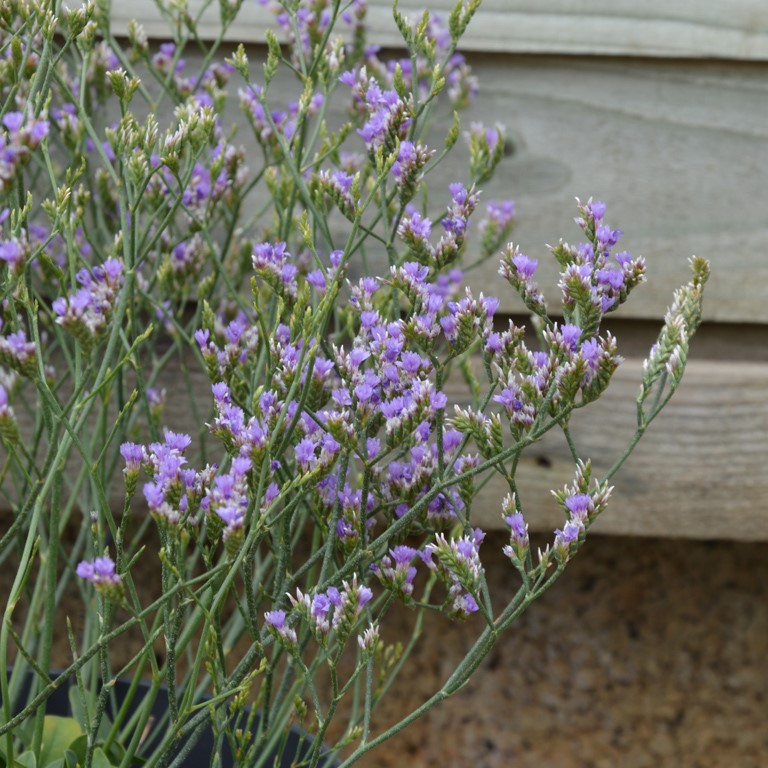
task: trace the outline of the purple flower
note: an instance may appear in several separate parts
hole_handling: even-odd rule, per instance
[[[623,270],[615,269],[601,269],[596,271],[596,276],[600,284],[603,284],[617,291],[621,289],[624,285],[625,276]]]
[[[587,494],[575,494],[565,499],[565,505],[574,519],[583,523],[587,520],[590,510],[593,506],[591,497]]]
[[[573,351],[577,350],[578,341],[582,334],[582,330],[577,325],[571,324],[564,324],[560,329],[563,341],[566,347]]]
[[[130,442],[125,442],[120,447],[120,451],[121,455],[126,462],[125,473],[138,473],[144,458],[144,450],[141,445]]]
[[[265,619],[271,626],[278,630],[284,629],[286,615],[285,611],[279,610],[273,610],[265,613]]]
[[[479,609],[477,602],[471,594],[464,594],[459,599],[459,607],[454,603],[454,609],[459,608],[460,612],[470,613],[477,612]]]
[[[311,608],[311,615],[316,618],[325,618],[331,609],[332,605],[331,601],[327,595],[320,592],[319,594],[315,595],[312,601]]]
[[[604,215],[607,206],[604,202],[600,201],[589,201],[586,206],[589,211],[596,222],[601,221]]]
[[[358,588],[358,608],[362,608],[371,600],[373,596],[373,592],[368,586],[363,585]]]
[[[81,561],[76,568],[76,572],[77,576],[92,583],[98,588],[121,585],[121,577],[117,574],[114,561],[108,556],[96,557],[93,561]]]
[[[304,438],[295,446],[295,457],[297,462],[301,467],[305,471],[311,467],[316,461],[315,454],[315,444],[310,438]]]
[[[504,518],[505,523],[510,527],[513,536],[518,539],[522,539],[527,537],[528,525],[526,524],[522,513],[518,512],[508,515]]]
[[[584,528],[583,524],[570,519],[565,524],[562,530],[558,529],[555,530],[555,544],[554,542],[555,551],[566,557],[570,549],[571,544],[577,540],[581,532]]]
[[[538,266],[538,260],[530,258],[522,253],[518,253],[511,260],[521,278],[526,280],[532,277]]]
[[[17,264],[21,262],[24,254],[18,242],[14,241],[6,241],[4,242],[0,242],[0,260],[10,264]]]
[[[607,247],[611,247],[617,243],[623,233],[619,230],[611,230],[609,226],[602,225],[597,228],[595,233],[599,243]]]

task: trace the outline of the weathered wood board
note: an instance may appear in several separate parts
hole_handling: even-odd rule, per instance
[[[710,539],[768,540],[768,515],[764,509],[768,493],[768,473],[765,468],[768,446],[768,366],[745,363],[722,364],[695,360],[691,361],[682,384],[669,406],[652,425],[628,461],[614,479],[615,492],[608,510],[595,524],[593,531],[612,534]],[[632,358],[618,370],[611,387],[599,402],[575,416],[572,426],[580,452],[592,458],[596,478],[610,466],[634,430],[633,403],[639,379],[640,361]],[[521,491],[532,526],[539,530],[561,525],[563,521],[558,505],[549,496],[549,490],[571,482],[573,463],[562,438],[554,433],[532,449],[522,463],[519,474]],[[503,482],[492,482],[475,509],[481,524],[490,525],[500,513],[497,499],[507,492]]]
[[[608,511],[594,524],[594,533],[708,539],[768,540],[768,514],[764,511],[768,492],[768,472],[764,469],[768,446],[768,365],[729,361],[726,365],[693,359],[672,402],[650,429],[614,480],[615,492]],[[635,429],[635,403],[642,360],[633,357],[620,366],[608,391],[601,400],[576,413],[571,424],[574,440],[583,458],[591,458],[597,479],[615,462]],[[560,430],[552,430],[543,440],[528,449],[519,465],[518,479],[522,505],[532,530],[549,531],[563,524],[562,514],[549,493],[572,481],[574,466]],[[180,377],[169,368],[156,384],[169,393],[163,422],[171,429],[196,433],[201,425],[193,421],[187,396],[178,390]],[[473,506],[473,522],[485,528],[501,528],[501,502],[508,489],[498,475],[481,490]],[[190,378],[201,418],[205,421],[211,401],[210,386],[201,368],[191,361]],[[459,381],[448,389],[450,414],[454,404],[467,402],[464,387]],[[115,509],[122,507],[122,484],[117,480],[113,502]],[[193,467],[200,463],[190,456]]]
[[[768,540],[768,471],[768,348],[764,327],[768,320],[768,89],[768,6],[759,0],[672,3],[587,0],[577,8],[560,0],[486,0],[463,45],[480,83],[480,96],[462,118],[465,129],[474,120],[505,124],[512,152],[483,191],[483,199],[513,198],[517,203],[518,225],[512,239],[541,261],[541,284],[554,303],[556,272],[543,244],[579,238],[572,198],[593,196],[608,201],[608,222],[625,231],[623,246],[648,258],[649,279],[618,316],[641,321],[659,320],[675,288],[688,279],[686,259],[692,252],[712,260],[713,273],[705,302],[705,337],[695,342],[683,387],[616,478],[614,502],[593,530],[602,533],[712,539]],[[632,433],[640,347],[620,370],[604,399],[573,420],[578,443],[600,474]],[[573,467],[563,441],[553,434],[529,453],[520,466],[520,487],[531,528],[550,531],[563,521],[548,491],[570,481]],[[436,169],[430,196],[430,213],[437,217],[448,181],[467,179],[466,150],[459,150],[455,160]],[[520,312],[521,306],[499,280],[490,262],[467,277],[474,290],[500,295],[502,312]],[[262,6],[247,2],[236,30],[238,41],[259,41],[270,21]],[[499,526],[503,484],[491,482],[475,505],[478,525]],[[165,37],[165,27],[152,21],[151,0],[139,0],[129,6],[113,3],[113,15],[119,28],[131,14],[141,17],[149,34]],[[374,41],[398,45],[387,1],[375,0],[369,12]],[[192,429],[186,409],[176,410],[170,397],[168,423],[178,429]],[[274,93],[285,100],[299,96],[299,84],[286,79],[275,82]],[[262,48],[250,47],[254,75],[259,76]],[[445,127],[447,109],[437,115],[434,146]],[[238,137],[256,163],[254,144],[242,130]],[[403,1],[402,9],[412,16],[417,3]],[[431,10],[451,6],[444,2],[427,4]],[[207,387],[201,375],[198,386],[203,398]]]
[[[673,288],[686,279],[686,258],[693,253],[711,259],[713,272],[708,289],[706,314],[708,321],[768,322],[768,261],[765,257],[768,225],[768,66],[623,60],[510,57],[483,57],[472,63],[481,83],[480,96],[464,117],[465,124],[474,119],[506,124],[514,151],[483,191],[487,199],[508,197],[517,201],[519,226],[512,236],[525,252],[541,260],[542,287],[556,284],[556,266],[543,245],[560,239],[577,242],[581,233],[572,222],[574,196],[603,198],[608,204],[607,222],[625,231],[621,246],[647,257],[649,281],[622,310],[625,317],[657,318],[668,304]],[[496,265],[488,264],[472,279],[494,285]],[[510,297],[502,305],[508,310],[516,307]]]
[[[649,280],[618,313],[623,318],[659,319],[671,300],[673,290],[688,279],[687,257],[695,253],[712,261],[712,277],[707,290],[706,317],[707,322],[768,323],[768,259],[764,258],[768,227],[768,65],[515,56],[475,56],[471,62],[482,86],[476,102],[461,116],[466,131],[474,120],[506,125],[512,154],[501,163],[493,180],[483,186],[481,200],[514,199],[519,219],[512,237],[525,253],[540,260],[539,281],[553,308],[558,303],[557,266],[545,247],[561,238],[576,243],[582,234],[573,222],[576,197],[604,199],[608,204],[607,222],[625,232],[619,247],[646,256]],[[448,183],[469,180],[467,148],[462,141],[430,177],[429,214],[438,220],[449,200]],[[466,277],[474,289],[499,296],[503,313],[524,310],[517,296],[497,275],[498,259],[493,258]],[[235,140],[246,148],[248,166],[256,173],[261,154],[232,97],[224,122],[241,126]],[[277,110],[302,93],[298,81],[283,70],[270,89],[270,102]],[[444,104],[434,112],[431,146],[439,147],[450,122],[450,105]],[[340,98],[333,103],[329,118],[333,125],[342,121],[347,102]],[[260,78],[263,49],[249,49],[253,77]],[[363,141],[352,135],[346,144],[350,150],[362,151]],[[335,247],[342,247],[346,230],[342,224]],[[188,55],[188,66],[193,72],[199,61]],[[466,260],[474,261],[471,245]],[[233,92],[242,84],[233,79]],[[484,213],[475,213],[475,226]]]
[[[705,3],[690,1],[672,3],[656,0],[640,3],[629,0],[585,0],[576,4],[565,0],[484,0],[464,38],[464,47],[468,50],[533,53],[552,53],[701,58],[706,57],[751,60],[768,60],[768,13],[762,0],[709,0]],[[149,35],[167,35],[167,26],[158,12],[155,0],[135,0],[131,3],[112,2],[112,17],[118,31],[124,30],[131,18],[139,18]],[[235,27],[230,30],[229,38],[245,42],[262,41],[265,30],[273,23],[267,10],[254,0],[245,0]],[[382,45],[402,45],[402,40],[392,20],[392,3],[388,0],[369,0],[368,20],[372,41]],[[199,27],[202,37],[215,35],[219,27],[219,3],[188,0],[187,7],[195,18],[205,6]],[[415,21],[427,9],[446,17],[455,3],[445,0],[418,3],[413,0],[401,0],[400,11]]]

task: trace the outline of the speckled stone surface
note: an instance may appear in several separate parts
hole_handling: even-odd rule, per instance
[[[551,766],[557,768],[639,768],[665,766],[700,768],[759,768],[768,764],[768,545],[593,537],[551,591],[534,603],[509,634],[502,639],[471,682],[455,696],[387,743],[368,754],[361,764],[367,768],[470,766],[480,768]],[[454,625],[432,616],[409,669],[381,703],[377,721],[390,723],[397,711],[413,708],[444,681],[479,629],[479,625]],[[499,551],[504,538],[491,533],[481,547],[491,586],[499,594],[512,592],[518,582]]]
[[[748,768],[768,767],[768,543],[701,542],[592,536],[555,586],[531,607],[498,644],[465,688],[387,743],[369,752],[359,764],[364,768]],[[456,624],[430,614],[421,640],[402,674],[374,713],[374,734],[423,702],[444,682],[482,628],[479,620]],[[489,533],[480,550],[496,600],[514,594],[519,579],[500,551],[507,538],[500,532]],[[414,615],[404,607],[387,618],[385,639],[404,639]],[[77,593],[66,607],[77,631],[84,607]],[[67,664],[69,653],[63,634],[54,648],[54,665]],[[128,659],[139,648],[139,637],[122,641]],[[0,569],[0,586],[8,589],[13,573],[8,567]],[[147,578],[140,585],[147,590],[157,579]]]

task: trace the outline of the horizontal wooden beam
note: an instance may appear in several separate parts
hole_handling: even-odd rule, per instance
[[[608,510],[596,523],[592,531],[607,534],[706,539],[768,540],[768,512],[764,509],[768,493],[768,473],[764,468],[768,445],[768,364],[692,359],[672,403],[652,425],[614,481],[615,492]],[[620,366],[602,399],[575,414],[570,428],[583,458],[591,458],[597,479],[611,466],[633,434],[636,421],[635,399],[639,385],[642,359],[632,357]],[[571,482],[574,466],[562,435],[553,430],[543,441],[530,448],[522,460],[518,477],[522,503],[532,530],[551,530],[563,524],[562,514],[549,492]],[[501,502],[508,489],[500,478],[489,482],[474,501],[473,518],[477,525],[490,529],[501,527]],[[168,398],[166,417],[169,427],[194,432],[185,398]],[[210,385],[195,364],[190,365],[196,397],[203,410],[210,401]],[[466,392],[459,381],[449,388],[449,415],[454,403],[466,403]],[[163,376],[169,393],[173,392],[178,380],[170,370]]]
[[[642,441],[614,480],[615,490],[609,508],[593,527],[594,533],[703,539],[768,540],[768,514],[764,505],[768,494],[768,474],[764,469],[768,447],[768,364],[690,360],[682,385],[667,408],[648,430]],[[634,401],[639,380],[640,361],[632,358],[617,371],[611,386],[600,401],[575,415],[572,426],[578,448],[585,457],[591,457],[597,478],[609,468],[634,430]],[[521,497],[533,530],[552,530],[563,523],[562,514],[549,492],[571,482],[573,464],[562,437],[553,433],[524,456],[519,473]],[[492,481],[484,490],[473,508],[480,526],[495,527],[500,519],[500,500],[506,492],[503,482]]]
[[[701,539],[768,540],[768,512],[764,509],[768,493],[768,474],[764,469],[768,447],[768,363],[719,362],[691,359],[682,384],[672,402],[649,429],[632,456],[614,479],[615,491],[608,509],[592,528],[595,533]],[[603,399],[574,414],[571,426],[575,442],[582,457],[592,459],[595,478],[600,478],[620,454],[634,432],[636,396],[642,360],[631,357],[620,367]],[[574,466],[562,435],[554,430],[524,454],[517,475],[523,509],[533,531],[551,531],[563,523],[562,513],[549,492],[572,481]],[[169,393],[163,422],[172,429],[198,435],[201,425],[192,422],[188,397],[178,396],[179,376],[169,365],[157,383]],[[490,529],[502,527],[501,502],[508,489],[498,475],[476,496],[472,513],[473,524]],[[200,368],[192,362],[190,370],[193,391],[202,419],[206,419],[211,400],[209,383]],[[466,403],[464,387],[457,381],[449,387],[449,415],[455,403]],[[122,483],[118,477],[112,501],[116,510],[122,506]],[[200,462],[190,455],[192,467]]]
[[[581,55],[682,58],[719,58],[737,60],[768,60],[768,18],[761,0],[722,1],[702,3],[672,3],[656,0],[643,3],[619,0],[607,4],[598,0],[586,0],[577,5],[562,0],[485,0],[461,43],[464,50]],[[112,3],[112,15],[116,31],[123,32],[131,18],[139,19],[150,36],[167,37],[168,27],[153,0],[135,0],[131,3]],[[262,42],[266,29],[275,25],[267,9],[253,0],[245,0],[236,25],[229,30],[228,39],[244,42]],[[401,46],[402,40],[392,20],[392,3],[388,0],[370,0],[368,15],[371,42],[386,46]],[[199,26],[201,37],[214,37],[219,31],[219,2],[205,3],[201,0],[189,0],[188,7],[194,16],[207,5]],[[414,21],[420,17],[425,5],[411,0],[402,0],[399,10]],[[446,18],[454,3],[439,0],[428,4],[429,10]]]

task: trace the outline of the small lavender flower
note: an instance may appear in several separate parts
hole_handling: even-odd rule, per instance
[[[408,601],[412,596],[417,569],[411,562],[419,556],[419,551],[406,545],[399,545],[390,550],[389,554],[384,556],[379,564],[372,567],[382,584],[396,593],[401,599]]]
[[[428,544],[426,548],[437,558],[439,564],[438,573],[450,588],[456,593],[467,592],[476,594],[480,587],[482,575],[484,570],[479,557],[479,545],[485,534],[477,528],[471,535],[465,535],[460,538],[448,541],[442,533],[436,534],[434,543]]]
[[[19,330],[4,336],[0,336],[0,362],[27,377],[34,377],[37,371],[36,346],[34,342],[28,342],[24,331]],[[0,331],[2,328],[2,320],[0,320]]]
[[[286,624],[286,613],[282,610],[274,610],[265,613],[264,616],[269,630],[286,645],[289,649],[293,649],[296,645],[297,641],[297,636],[295,630]]]
[[[93,268],[92,272],[82,270],[76,274],[77,280],[81,287],[67,297],[57,298],[51,306],[56,316],[56,322],[69,330],[87,350],[91,349],[109,321],[123,280],[123,264],[119,259],[109,258],[104,263]]]
[[[421,144],[415,144],[410,141],[401,141],[397,157],[390,171],[396,180],[396,185],[399,191],[399,197],[401,205],[407,204],[414,196],[422,177],[421,172],[429,160],[434,154],[434,150],[428,150],[426,146]]]
[[[510,530],[510,543],[503,548],[504,554],[519,568],[524,567],[530,544],[528,532],[528,525],[525,521],[524,517],[517,507],[515,494],[507,494],[502,503],[503,520]]]
[[[347,219],[354,220],[358,210],[358,201],[353,198],[354,186],[359,183],[359,173],[356,177],[341,170],[331,172],[323,170],[317,176],[318,190],[329,197]]]
[[[575,520],[570,520],[565,523],[562,529],[555,529],[555,539],[553,549],[555,555],[560,561],[567,562],[570,558],[572,551],[572,547],[578,540],[584,530],[584,526]]]
[[[8,446],[16,444],[20,438],[19,432],[14,412],[9,403],[8,393],[4,385],[0,383],[0,438],[4,445]]]
[[[520,295],[525,304],[534,314],[541,315],[546,314],[546,302],[533,277],[538,265],[537,261],[521,253],[518,247],[509,242],[502,256],[499,273]]]
[[[123,471],[126,484],[126,491],[128,498],[132,497],[135,491],[138,477],[141,467],[145,459],[144,450],[143,446],[130,442],[125,442],[120,447],[120,453],[124,460],[126,465]]]
[[[77,576],[92,583],[98,592],[114,602],[121,602],[123,595],[123,586],[121,577],[116,572],[115,562],[107,554],[91,561],[81,561],[76,569]]]
[[[272,243],[261,243],[254,246],[252,261],[254,271],[279,295],[292,299],[298,295],[298,285],[296,277],[298,271],[294,265],[289,262],[290,254],[287,250],[287,246],[285,242]]]

